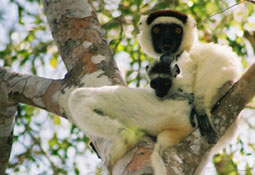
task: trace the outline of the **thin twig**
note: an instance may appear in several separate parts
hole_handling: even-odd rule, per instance
[[[255,5],[255,1],[251,0],[245,0],[241,1],[230,6],[224,9],[209,16],[202,20],[203,21],[205,21],[219,14],[223,13],[228,10],[242,3],[247,1],[248,2],[254,3]]]
[[[245,0],[245,1],[255,4],[255,0]]]

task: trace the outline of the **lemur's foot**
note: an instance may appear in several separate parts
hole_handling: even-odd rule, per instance
[[[121,130],[118,138],[112,141],[111,146],[110,145],[108,156],[105,161],[108,169],[111,172],[116,162],[128,151],[133,148],[136,143],[144,136],[144,132],[140,130],[131,128],[126,128],[126,129]]]
[[[208,115],[204,113],[205,114],[200,115],[197,115],[198,127],[200,131],[201,135],[201,136],[205,136],[207,140],[208,143],[211,144],[216,144],[217,140],[218,140],[218,136],[214,129],[213,128],[209,120]]]

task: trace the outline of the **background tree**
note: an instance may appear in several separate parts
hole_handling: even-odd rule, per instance
[[[101,33],[94,12],[88,21],[79,18],[71,13],[63,15],[54,13],[54,7],[45,1],[47,15],[54,38],[59,48],[62,60],[58,54],[57,48],[52,38],[44,16],[41,9],[42,5],[39,1],[23,0],[24,1],[5,0],[2,5],[0,22],[2,37],[0,37],[0,66],[7,66],[18,72],[32,74],[50,78],[62,78],[66,71],[65,81],[61,80],[54,81],[37,77],[18,75],[8,72],[1,67],[0,72],[0,174],[5,171],[11,149],[14,113],[17,111],[14,134],[14,144],[7,174],[32,174],[36,173],[41,174],[82,174],[85,170],[83,164],[79,164],[81,157],[85,157],[88,139],[79,129],[54,114],[64,116],[56,102],[49,97],[62,87],[74,85],[82,85],[80,80],[88,73],[92,73],[103,68],[107,70],[105,76],[109,78],[109,84],[124,84],[118,74],[111,59],[112,55],[105,42],[100,38]],[[255,24],[254,15],[254,4],[246,2],[226,12],[208,19],[208,16],[228,7],[237,1],[199,1],[193,0],[181,1],[169,0],[159,1],[153,0],[143,1],[139,0],[103,1],[98,0],[92,2],[96,10],[96,14],[99,19],[107,40],[120,69],[125,78],[125,82],[131,86],[143,87],[147,85],[144,68],[153,59],[146,56],[139,46],[135,36],[138,32],[137,24],[140,16],[149,13],[154,10],[170,7],[193,15],[198,23],[200,40],[208,42],[212,41],[230,45],[242,59],[244,67],[248,67],[254,59],[254,28]],[[249,135],[242,135],[222,152],[213,159],[219,173],[225,174],[238,173],[245,170],[247,174],[252,173],[255,162],[254,157],[255,152],[254,141],[250,138],[254,132],[254,103],[252,100],[243,114],[245,123],[242,127],[242,132],[249,131]],[[91,52],[95,54],[106,55],[107,59],[106,63],[93,64],[87,60],[95,55],[87,54]],[[137,153],[146,155],[152,149],[147,143],[147,147],[138,147]],[[21,102],[43,108],[53,113],[47,113],[31,106],[23,105],[16,106]],[[103,85],[106,79],[100,79],[90,85]],[[81,41],[93,40],[96,47],[90,47],[90,43]],[[61,6],[62,11],[71,6],[66,0],[66,6]],[[59,21],[49,21],[55,16]],[[138,166],[130,166],[130,172]],[[100,168],[90,170],[99,173]],[[12,88],[12,93],[5,94]],[[144,165],[150,166],[145,160]],[[95,38],[89,38],[91,33]],[[86,65],[84,70],[80,65]],[[244,163],[239,160],[247,159]],[[27,88],[20,90],[21,87]]]

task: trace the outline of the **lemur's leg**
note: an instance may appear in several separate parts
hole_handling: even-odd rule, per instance
[[[110,156],[108,162],[109,160],[110,164],[108,164],[108,170],[111,172],[114,165],[128,150],[132,149],[139,140],[144,134],[143,132],[138,130],[136,131],[126,128],[126,129],[122,131],[119,133],[119,137],[115,139],[112,141],[110,150],[109,154]]]
[[[106,98],[98,98],[97,93],[90,89],[83,88],[82,90],[78,90],[71,95],[69,102],[69,106],[71,113],[72,119],[76,125],[88,133],[94,136],[98,137],[102,137],[112,142],[107,152],[107,156],[103,158],[107,166],[108,164],[108,169],[111,170],[113,166],[119,158],[125,154],[130,148],[132,148],[143,134],[141,131],[132,129],[126,127],[121,123],[117,120],[112,119],[111,116],[108,116],[104,113],[105,107],[109,107],[109,103]]]
[[[154,170],[154,175],[167,175],[167,172],[162,157],[165,150],[167,148],[177,144],[183,139],[190,133],[190,131],[186,131],[181,129],[182,130],[166,130],[158,134],[157,139],[157,143],[156,143],[151,157],[152,165],[152,166]]]

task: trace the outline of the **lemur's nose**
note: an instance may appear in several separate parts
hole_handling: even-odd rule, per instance
[[[168,51],[172,49],[172,45],[168,44],[163,45],[162,47],[164,51]]]

